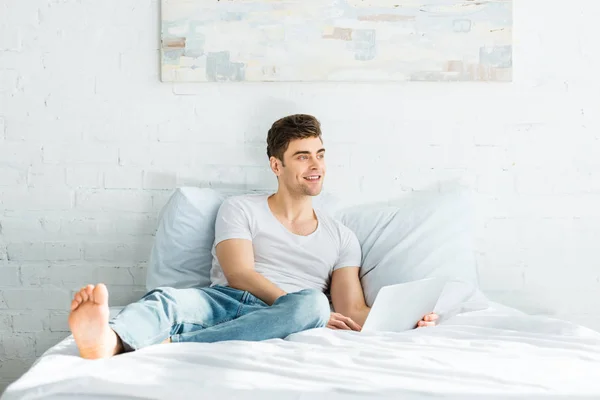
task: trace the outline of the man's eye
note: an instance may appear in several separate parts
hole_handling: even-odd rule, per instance
[[[305,156],[300,156],[299,159],[307,159],[307,157]]]

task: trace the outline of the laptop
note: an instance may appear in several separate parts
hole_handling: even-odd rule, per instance
[[[362,328],[363,332],[387,331],[392,332],[400,332],[414,329],[419,321],[427,314],[432,313],[448,281],[437,278],[428,278],[409,282],[385,286],[379,290],[368,316]]]

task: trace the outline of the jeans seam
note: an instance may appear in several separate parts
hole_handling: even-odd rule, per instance
[[[171,326],[171,330],[175,325],[184,324],[189,324],[198,325],[202,326],[203,329],[207,329],[213,326],[215,326],[232,320],[236,318],[227,318],[225,319],[214,323],[214,324],[210,326],[206,325],[203,323],[199,323],[191,321],[183,321],[183,320],[175,323]]]
[[[240,317],[244,304],[245,303],[241,302],[240,303],[237,310],[236,315],[234,319]]]
[[[123,341],[131,347],[136,350],[140,348],[146,347],[152,344],[159,338],[165,334],[165,329],[158,334],[144,341],[140,342],[133,342],[129,340],[130,336],[126,333],[125,334],[126,338],[123,340],[123,335],[117,333],[121,339]],[[171,335],[170,333],[176,325],[179,325],[186,322],[184,321],[177,321],[171,324],[166,336],[167,338],[177,336],[181,335]],[[201,325],[204,329],[208,328],[203,324],[199,324],[192,322],[187,322],[196,325]]]
[[[246,305],[251,305],[250,301],[251,299],[252,294],[248,291],[244,291],[240,300],[236,314],[234,318],[232,319],[235,319],[241,316],[242,312],[242,308]]]
[[[185,324],[199,325],[200,326],[204,329],[209,328],[204,323],[200,323],[189,321],[185,321],[183,320],[173,325],[172,327],[176,325]]]
[[[180,342],[179,338],[180,339],[182,337],[187,337],[195,335],[199,333],[200,332],[186,332],[188,333],[177,334],[179,335],[174,335],[170,338],[176,338],[175,341]],[[227,319],[212,326],[213,327],[223,323],[231,321],[235,319],[236,318],[230,318],[232,319]]]
[[[208,329],[210,328],[221,324],[227,322],[234,320],[236,318],[229,318],[216,323],[210,327],[202,325],[204,329]],[[175,337],[179,338],[183,336],[186,337],[192,334],[196,334],[199,332],[193,331],[195,332],[190,332],[174,335],[171,336],[171,338],[175,338]]]

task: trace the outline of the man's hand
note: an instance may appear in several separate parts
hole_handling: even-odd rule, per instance
[[[229,286],[239,290],[248,291],[269,305],[272,305],[276,299],[286,294],[285,292],[254,269],[254,253],[251,240],[241,239],[230,239],[219,242],[216,246],[216,256],[223,270]]]
[[[436,325],[436,321],[439,317],[438,315],[432,312],[432,313],[425,315],[417,324],[416,328],[425,327],[431,327]]]
[[[332,312],[327,327],[328,328],[336,330],[350,330],[359,331],[363,328],[355,322],[350,318],[343,315],[339,313]]]

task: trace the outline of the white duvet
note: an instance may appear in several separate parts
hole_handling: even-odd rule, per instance
[[[79,358],[71,336],[46,352],[27,373],[7,389],[1,400],[26,399],[123,399],[127,398],[170,399],[185,398],[212,399],[241,398],[245,399],[384,398],[504,398],[514,394],[521,398],[535,398],[559,395],[570,398],[577,396],[600,398],[600,333],[560,320],[526,315],[493,303],[490,309],[456,315],[433,328],[423,328],[402,333],[371,333],[315,329],[292,335],[285,340],[278,339],[259,342],[182,343],[158,345],[105,360],[90,361]]]

